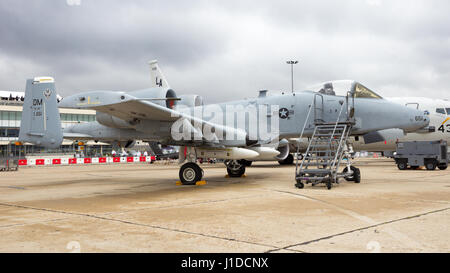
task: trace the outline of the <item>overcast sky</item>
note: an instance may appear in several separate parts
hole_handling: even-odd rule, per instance
[[[383,96],[425,96],[433,98],[450,98],[450,1],[343,0],[323,1],[232,1],[173,1],[51,0],[1,0],[0,5],[0,90],[14,90],[23,91],[26,79],[35,76],[54,76],[59,94],[64,96],[87,90],[134,90],[148,87],[150,83],[148,60],[157,59],[172,88],[179,94],[195,93],[203,96],[207,103],[256,96],[259,89],[290,91],[290,67],[285,62],[290,59],[299,60],[294,70],[295,89],[299,91],[304,87],[319,82],[342,79],[356,79]]]

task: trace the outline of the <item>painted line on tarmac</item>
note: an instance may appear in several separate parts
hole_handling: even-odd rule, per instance
[[[0,188],[6,188],[13,189],[26,190],[26,188],[25,187],[13,186],[0,186]]]

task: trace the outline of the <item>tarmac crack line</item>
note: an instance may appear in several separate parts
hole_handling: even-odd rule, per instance
[[[329,205],[350,216],[370,224],[371,225],[359,228],[331,235],[326,236],[316,239],[275,249],[267,251],[267,253],[276,251],[281,250],[289,250],[289,248],[295,247],[333,238],[351,233],[376,227],[384,226],[393,223],[401,221],[421,217],[430,214],[432,214],[448,210],[450,209],[450,207],[445,208],[431,211],[410,216],[400,218],[392,220],[379,223],[372,219],[366,216],[358,214],[352,211],[338,206],[329,202],[325,201],[319,199],[296,193],[286,191],[276,190],[269,190],[276,192],[293,195],[307,200],[311,200]],[[405,235],[401,233],[390,228],[385,227],[387,233],[391,235],[394,238],[412,247],[418,247],[422,249],[426,249],[423,245],[411,239]]]
[[[13,207],[17,208],[26,209],[36,210],[50,212],[87,217],[102,220],[137,226],[145,227],[162,230],[180,233],[205,237],[214,239],[218,239],[228,241],[242,243],[259,246],[270,248],[283,249],[276,246],[265,244],[257,243],[231,238],[222,237],[218,236],[201,233],[193,232],[179,229],[175,229],[154,225],[145,224],[139,223],[118,219],[109,218],[90,214],[79,213],[55,210],[43,208],[39,208],[20,205],[4,203],[0,203],[0,206]],[[302,252],[304,251],[292,250],[298,252]]]
[[[289,248],[295,247],[303,245],[306,245],[324,240],[330,239],[336,237],[348,234],[355,232],[364,230],[389,224],[401,221],[419,217],[448,210],[450,209],[450,208],[443,208],[445,209],[441,209],[424,213],[416,215],[406,217],[384,222],[377,224],[359,228],[327,236],[326,236],[316,239],[296,244],[286,246],[281,248],[277,248],[272,250],[267,251],[267,254],[268,253],[280,250],[290,250]]]

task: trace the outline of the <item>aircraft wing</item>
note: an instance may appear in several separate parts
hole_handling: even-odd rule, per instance
[[[116,117],[126,120],[135,119],[133,118],[142,119],[164,121],[176,121],[179,117],[178,112],[150,101],[165,101],[165,99],[147,98],[143,99],[135,97],[124,92],[100,91],[93,91],[66,97],[58,104],[60,108],[90,109],[109,114]]]
[[[243,130],[209,122],[179,111],[168,108],[157,103],[163,101],[166,105],[166,99],[150,98],[138,98],[124,92],[100,91],[95,91],[75,95],[65,98],[59,103],[59,107],[64,108],[90,109],[105,113],[121,119],[129,121],[135,119],[174,122],[178,121],[182,122],[184,126],[190,127],[193,133],[199,135],[204,142],[212,144],[221,144],[227,146],[238,146],[248,144],[246,139],[247,133]],[[208,141],[205,141],[202,131],[197,129],[192,126],[195,122],[196,125],[208,126],[212,128],[214,132],[212,136],[208,136]],[[216,132],[225,132],[239,137],[234,138],[239,140],[228,143],[219,137],[215,136]]]
[[[112,115],[125,120],[129,120],[134,118],[141,119],[164,121],[176,121],[179,117],[179,113],[173,110],[156,104],[151,102],[139,99],[130,99],[130,100],[113,104],[96,106],[89,108],[94,110]]]

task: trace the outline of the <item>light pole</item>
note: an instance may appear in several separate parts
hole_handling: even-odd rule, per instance
[[[293,74],[293,65],[298,63],[298,61],[297,60],[293,61],[295,60],[286,61],[288,62],[286,63],[291,65],[291,86],[292,90],[291,90],[293,94],[294,89]]]

